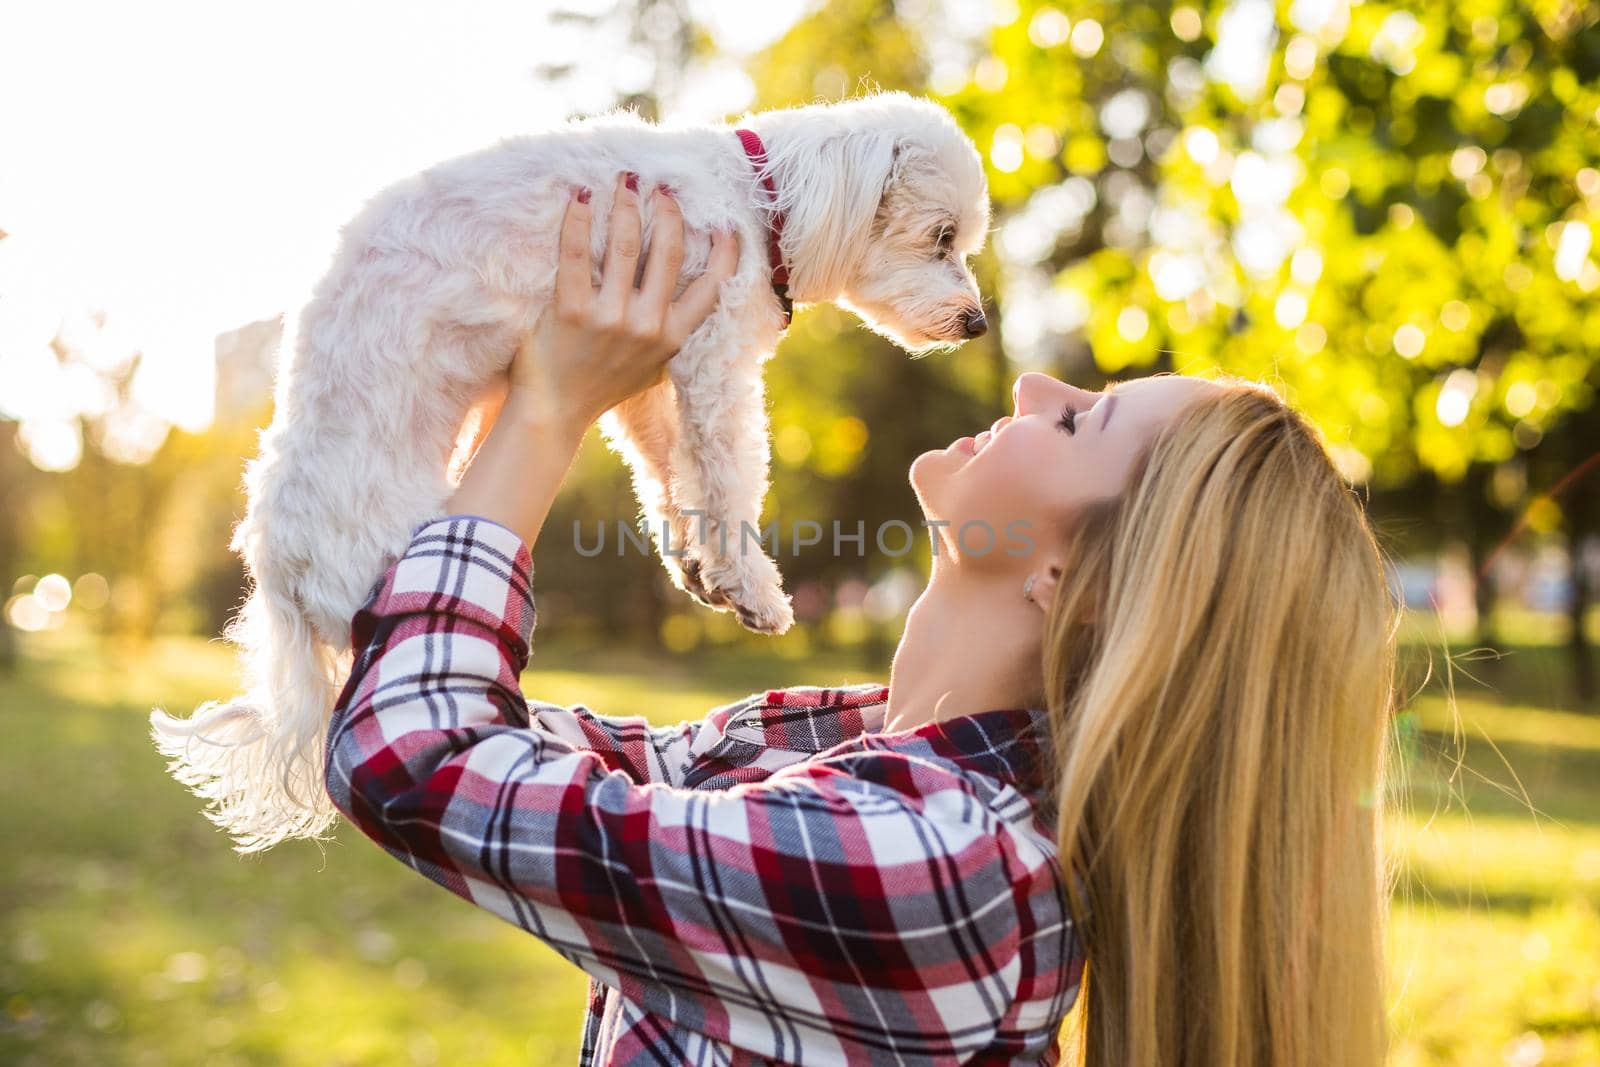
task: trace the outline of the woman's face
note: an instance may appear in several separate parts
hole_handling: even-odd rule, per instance
[[[945,550],[964,561],[980,558],[1009,561],[1004,569],[1021,572],[1033,569],[1025,555],[1056,543],[1067,521],[1086,504],[1124,491],[1134,458],[1163,424],[1204,391],[1219,388],[1207,380],[1168,374],[1116,383],[1099,392],[1087,391],[1038,372],[1022,374],[1013,385],[1014,415],[1000,417],[991,428],[916,457],[909,477],[929,522],[941,534]]]

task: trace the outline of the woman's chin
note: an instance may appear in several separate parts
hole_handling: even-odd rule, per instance
[[[908,474],[908,480],[926,517],[930,519],[936,518],[929,493],[936,494],[947,477],[952,465],[945,449],[934,449],[920,454],[912,461]]]
[[[912,490],[917,496],[917,502],[922,505],[923,513],[928,509],[928,488],[939,480],[939,450],[921,454],[910,462],[910,469],[906,476]]]

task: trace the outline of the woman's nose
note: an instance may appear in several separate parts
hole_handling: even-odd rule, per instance
[[[1014,383],[1013,389],[1014,411],[1020,416],[1042,408],[1046,400],[1053,395],[1060,395],[1062,391],[1068,388],[1065,383],[1040,372],[1027,372],[1020,375]]]

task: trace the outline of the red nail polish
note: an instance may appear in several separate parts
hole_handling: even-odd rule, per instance
[[[637,173],[628,171],[625,177],[625,185],[631,191],[637,192],[639,177]]]
[[[670,198],[675,198],[675,193],[666,183],[659,183],[656,187],[661,194]]]
[[[590,202],[592,191],[587,187],[580,187],[576,193],[576,197],[579,202],[586,204]]]

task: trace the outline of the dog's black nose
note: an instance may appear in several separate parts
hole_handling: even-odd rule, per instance
[[[965,338],[971,339],[983,335],[987,329],[987,322],[983,313],[979,310],[965,312],[964,325]]]

